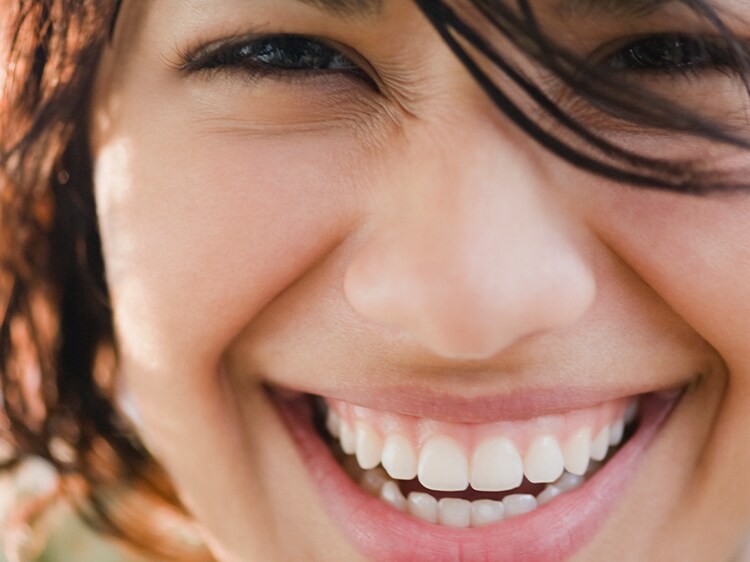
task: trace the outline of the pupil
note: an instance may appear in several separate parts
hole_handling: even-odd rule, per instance
[[[704,66],[713,63],[711,55],[702,42],[678,37],[656,37],[643,40],[629,47],[613,61],[616,67],[623,69],[664,70],[684,69]]]
[[[278,38],[265,41],[256,46],[254,56],[257,61],[269,66],[286,69],[327,69],[331,67],[331,63],[336,56],[335,52],[324,46],[310,41],[296,38]]]

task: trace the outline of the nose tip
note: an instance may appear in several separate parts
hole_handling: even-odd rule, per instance
[[[525,336],[570,325],[586,313],[596,296],[596,284],[590,249],[591,239],[585,235],[585,225],[575,217],[578,207],[567,200],[570,192],[550,183],[555,181],[540,164],[542,156],[497,121],[488,120],[482,105],[464,108],[461,121],[439,119],[412,124],[404,144],[376,190],[368,219],[348,252],[343,291],[350,306],[367,321],[386,326],[408,341],[416,342],[441,357],[476,360],[493,356]]]
[[[440,356],[455,359],[482,359],[491,357],[525,336],[571,324],[588,310],[596,294],[595,278],[575,246],[550,232],[509,239],[493,244],[484,237],[470,237],[468,245],[452,241],[426,240],[420,236],[398,235],[392,232],[371,241],[354,256],[346,272],[344,290],[350,306],[364,318],[397,331]]]

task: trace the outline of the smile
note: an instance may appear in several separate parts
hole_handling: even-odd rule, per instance
[[[367,491],[395,508],[431,523],[454,527],[478,527],[527,513],[580,486],[621,443],[634,427],[638,410],[637,398],[609,402],[589,409],[522,421],[485,424],[453,424],[376,411],[337,401],[318,400],[318,411],[326,420],[325,426],[335,456],[353,479]]]
[[[683,391],[668,391],[623,397],[584,408],[527,418],[479,423],[456,423],[362,407],[340,399],[271,391],[271,395],[294,439],[330,516],[369,559],[398,562],[427,560],[552,562],[565,560],[589,541],[615,506],[637,464],[681,397]]]

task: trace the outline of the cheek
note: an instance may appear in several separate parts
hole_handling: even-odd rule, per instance
[[[693,533],[711,524],[705,514],[722,512],[730,502],[736,510],[745,510],[738,520],[750,513],[750,499],[736,494],[736,486],[727,487],[727,482],[734,483],[737,475],[750,471],[750,455],[746,447],[738,447],[736,443],[746,443],[749,437],[750,363],[750,194],[702,199],[643,193],[614,187],[608,195],[597,195],[592,215],[600,236],[687,324],[714,348],[726,365],[727,379],[718,371],[702,389],[722,387],[722,401],[717,410],[696,410],[696,427],[711,426],[693,475],[691,487],[697,494],[686,494],[671,531],[665,529],[663,535],[669,541],[666,552],[672,552],[676,534]]]
[[[750,386],[750,346],[747,341],[750,330],[750,194],[703,198],[684,197],[616,188],[616,194],[597,198],[593,215],[599,231],[609,245],[696,331],[717,350],[735,374],[744,373]]]
[[[167,367],[190,356],[214,361],[240,329],[267,303],[333,246],[350,220],[356,173],[338,139],[300,137],[295,140],[178,135],[174,138],[117,140],[100,150],[96,165],[97,200],[108,276],[121,344],[152,368]]]

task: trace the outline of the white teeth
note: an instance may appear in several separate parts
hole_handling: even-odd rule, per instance
[[[506,519],[527,513],[537,508],[537,500],[533,495],[527,494],[513,494],[505,497],[502,501],[504,508],[504,514]]]
[[[431,523],[438,523],[438,500],[429,494],[418,492],[413,492],[409,494],[407,502],[407,509],[410,514]]]
[[[328,408],[326,418],[326,428],[329,434],[334,437],[338,438],[340,434],[340,425],[341,421],[339,416],[337,412],[331,408]]]
[[[548,484],[543,491],[535,497],[529,494],[510,494],[501,501],[486,499],[470,501],[459,498],[443,498],[439,500],[427,493],[411,492],[404,506],[400,490],[394,481],[389,481],[380,492],[380,496],[399,509],[428,522],[454,527],[479,527],[528,513],[547,504],[560,495],[575,489],[585,481],[584,477],[565,472],[554,484]],[[593,467],[600,463],[592,463]]]
[[[379,495],[381,489],[388,480],[386,473],[380,468],[365,471],[360,478],[360,486],[366,491],[372,495]]]
[[[417,473],[417,458],[411,443],[403,436],[396,434],[391,434],[385,440],[382,452],[382,464],[384,468],[392,478],[402,480],[410,480],[416,477]]]
[[[464,528],[469,527],[471,520],[471,502],[458,498],[441,498],[438,503],[438,522],[445,526]]]
[[[459,441],[439,432],[420,438],[421,447],[415,445],[403,434],[396,433],[384,434],[372,424],[356,417],[350,423],[330,407],[325,413],[325,425],[330,435],[337,437],[345,456],[341,460],[342,466],[368,494],[381,499],[399,511],[406,512],[426,522],[454,527],[478,527],[527,513],[582,485],[586,477],[596,471],[609,452],[609,447],[621,445],[628,419],[633,419],[637,412],[637,401],[633,401],[620,418],[601,428],[593,439],[591,426],[582,427],[568,436],[563,446],[553,434],[537,435],[530,443],[523,457],[512,440],[497,434],[478,442],[468,457]],[[417,479],[428,491],[455,492],[471,489],[480,492],[499,492],[513,490],[522,485],[525,477],[529,482],[549,484],[536,496],[517,493],[508,495],[500,502],[488,498],[471,501],[460,498],[437,498],[428,493],[412,492],[406,499],[397,481]]]
[[[406,499],[397,484],[392,481],[387,481],[380,490],[380,498],[394,507],[398,510],[403,512],[406,507]]]
[[[561,494],[575,489],[581,485],[584,481],[584,477],[566,472],[552,484],[549,484],[541,493],[536,496],[538,506],[542,506]]]
[[[452,439],[445,436],[436,435],[429,438],[420,451],[418,466],[418,478],[420,483],[427,488],[436,491],[464,491],[469,485],[469,470],[466,456],[457,443]]]
[[[613,423],[610,427],[609,440],[609,445],[614,446],[619,445],[623,437],[624,431],[624,420],[620,419]]]
[[[571,473],[581,475],[585,473],[588,466],[591,454],[591,429],[587,427],[579,430],[572,435],[565,444],[563,449],[564,465],[566,470]]]
[[[548,435],[536,438],[531,444],[524,458],[524,472],[528,480],[533,483],[553,482],[559,478],[563,472],[564,468],[564,463],[563,456],[558,443],[554,437]]]
[[[471,501],[471,516],[470,521],[472,527],[478,527],[496,522],[504,518],[504,507],[502,502],[487,499]]]
[[[438,499],[428,493],[412,492],[406,499],[395,481],[390,480],[382,468],[365,471],[360,479],[360,485],[373,495],[378,496],[387,503],[402,512],[406,512],[424,521],[457,528],[479,527],[528,513],[548,503],[558,496],[575,489],[585,481],[584,477],[565,472],[554,484],[548,484],[542,492],[535,497],[530,494],[510,494],[501,501],[482,499],[471,501],[459,498],[446,498]],[[592,462],[590,467],[595,467],[601,463]]]
[[[356,458],[361,468],[366,470],[374,468],[380,463],[383,446],[383,441],[377,433],[367,424],[363,422],[358,422],[356,433]]]
[[[523,479],[523,462],[513,443],[507,439],[498,437],[485,440],[476,448],[472,457],[470,479],[472,488],[478,491],[503,491],[512,489],[520,485]]]
[[[356,436],[350,425],[342,419],[339,430],[339,440],[341,447],[345,454],[350,455],[355,453],[356,449]]]
[[[538,506],[540,507],[548,503],[558,495],[562,493],[560,489],[553,484],[549,484],[544,490],[544,491],[537,495],[536,498]]]
[[[606,457],[609,446],[609,430],[608,426],[604,426],[594,439],[591,445],[591,458],[596,461],[601,461]]]
[[[575,489],[581,485],[584,481],[584,477],[566,472],[553,484],[562,492],[566,492]]]

